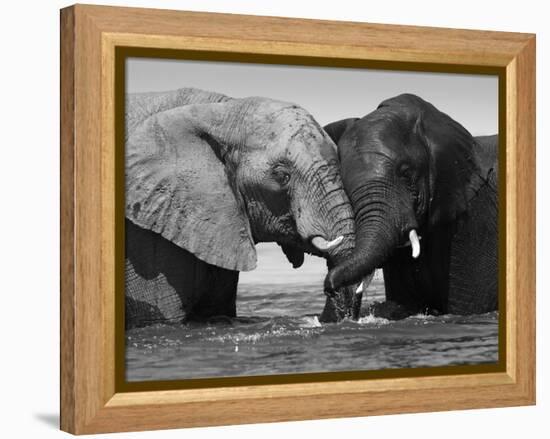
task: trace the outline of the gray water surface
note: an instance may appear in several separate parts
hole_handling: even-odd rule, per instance
[[[403,320],[392,321],[367,315],[358,321],[344,321],[339,323],[321,324],[314,313],[320,313],[324,304],[324,296],[319,282],[308,283],[240,284],[238,294],[238,318],[183,325],[160,325],[129,330],[126,334],[126,369],[128,381],[162,380],[314,372],[361,370],[375,370],[393,368],[493,363],[498,361],[498,312],[469,316],[436,316],[416,315]],[[370,302],[383,300],[383,281],[377,276],[367,291],[364,307]]]

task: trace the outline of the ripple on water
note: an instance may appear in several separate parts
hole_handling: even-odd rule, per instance
[[[213,320],[207,323],[180,325],[159,325],[129,330],[126,335],[126,355],[127,379],[131,381],[176,379],[350,370],[371,370],[393,368],[492,363],[498,360],[498,312],[475,316],[434,316],[419,314],[396,322],[368,314],[357,321],[346,320],[336,324],[322,324],[316,315],[310,315],[312,309],[322,310],[324,300],[317,286],[297,285],[288,290],[286,295],[277,289],[276,296],[270,297],[270,288],[264,286],[239,303],[239,318]]]

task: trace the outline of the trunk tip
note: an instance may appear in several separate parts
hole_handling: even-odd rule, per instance
[[[324,285],[324,291],[327,296],[332,297],[336,294],[337,286],[336,288],[335,277],[335,269],[331,269],[327,274],[325,278]]]

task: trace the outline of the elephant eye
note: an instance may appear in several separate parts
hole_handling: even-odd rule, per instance
[[[287,172],[283,170],[278,170],[274,171],[274,176],[277,182],[283,187],[287,185],[290,180],[290,174]]]
[[[408,180],[412,180],[414,176],[414,173],[412,167],[407,163],[403,163],[399,166],[398,170],[398,174],[402,177]]]

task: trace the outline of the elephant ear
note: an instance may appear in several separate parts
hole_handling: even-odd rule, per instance
[[[482,184],[481,171],[476,149],[477,143],[470,133],[460,124],[434,106],[415,95],[406,94],[383,102],[380,106],[391,105],[397,105],[406,108],[407,119],[414,126],[413,130],[427,146],[430,158],[430,179],[431,199],[429,215],[431,224],[446,223],[452,221],[466,211],[469,202]]]
[[[187,105],[209,103],[223,102],[231,100],[231,98],[222,94],[194,88],[183,88],[175,90],[160,92],[130,93],[126,95],[126,132],[130,133],[146,119],[152,115],[160,112]]]
[[[325,131],[337,146],[340,139],[344,132],[356,122],[359,118],[348,118],[337,121],[333,122],[323,127]]]
[[[256,265],[256,252],[249,225],[240,195],[234,187],[231,169],[224,164],[228,147],[215,140],[209,133],[197,126],[196,120],[204,120],[212,113],[208,106],[221,104],[202,105],[179,107],[153,115],[137,126],[126,143],[126,217],[138,226],[155,232],[209,264],[233,270],[246,271],[254,269]]]

